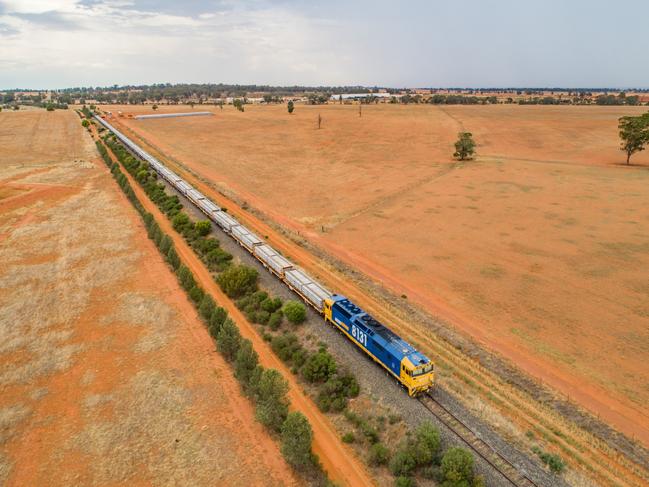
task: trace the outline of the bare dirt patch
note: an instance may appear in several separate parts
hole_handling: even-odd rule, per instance
[[[0,145],[0,187],[16,184],[48,187],[34,197],[0,211],[0,258],[3,263],[0,275],[0,482],[4,485],[214,485],[294,485],[298,482],[282,458],[277,445],[254,419],[252,408],[242,396],[228,366],[221,360],[192,307],[144,231],[139,219],[101,162],[95,161],[92,145],[73,113],[55,112],[56,118],[44,119],[42,111],[12,119],[12,137]],[[60,139],[70,141],[40,155],[38,148]],[[0,131],[8,126],[0,113]]]
[[[119,119],[158,148],[207,180],[363,272],[516,362],[520,367],[581,403],[616,427],[649,443],[649,387],[646,358],[649,341],[649,315],[642,283],[648,279],[649,233],[645,230],[649,217],[649,155],[638,154],[633,167],[622,167],[616,125],[619,116],[644,112],[642,107],[408,107],[381,105],[364,110],[361,118],[352,106],[300,107],[290,117],[283,107],[248,107],[243,115],[233,109],[215,110],[215,117],[140,121]],[[476,162],[457,163],[449,159],[455,135],[460,128],[474,132],[480,156]],[[322,129],[317,131],[315,119],[320,111],[324,120]]]

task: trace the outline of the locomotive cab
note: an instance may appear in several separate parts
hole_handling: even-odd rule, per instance
[[[408,356],[403,358],[401,366],[401,381],[408,390],[409,396],[415,396],[428,390],[432,387],[434,379],[434,368],[433,363],[426,357],[416,352]]]

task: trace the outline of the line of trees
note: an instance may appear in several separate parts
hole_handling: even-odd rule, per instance
[[[263,368],[258,362],[258,356],[249,340],[242,338],[238,328],[225,309],[216,305],[212,297],[200,287],[189,269],[181,261],[170,237],[163,232],[153,216],[147,212],[137,198],[125,175],[121,171],[118,164],[112,161],[105,147],[97,140],[97,149],[116,180],[143,219],[149,238],[153,240],[159,250],[176,274],[181,286],[187,293],[217,345],[217,349],[233,367],[235,376],[240,383],[245,394],[256,404],[256,418],[274,434],[279,435],[281,451],[287,462],[299,471],[316,471],[322,476],[317,459],[311,450],[312,430],[308,421],[301,412],[288,412],[289,401],[287,397],[288,383],[277,370]]]

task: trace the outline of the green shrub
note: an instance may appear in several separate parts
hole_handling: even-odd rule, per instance
[[[539,455],[540,459],[547,465],[553,473],[558,474],[562,472],[565,468],[565,464],[559,455],[549,453],[545,452],[541,452]]]
[[[380,443],[375,443],[370,447],[369,452],[368,461],[371,466],[376,466],[385,465],[389,462],[390,456],[390,452],[388,448],[384,445]]]
[[[168,252],[167,255],[167,259],[173,268],[176,270],[180,267],[181,263],[176,251],[174,247],[171,247]]]
[[[242,339],[235,359],[235,376],[245,388],[249,387],[250,380],[258,364],[258,355],[253,348],[250,340]]]
[[[198,311],[202,318],[209,323],[209,321],[216,307],[216,305],[213,299],[209,294],[205,294],[203,298],[200,303]]]
[[[440,468],[442,477],[444,480],[444,485],[455,485],[470,484],[474,478],[473,469],[474,459],[470,452],[465,449],[457,447],[452,447],[445,452],[442,459]]]
[[[261,308],[265,311],[269,313],[273,313],[278,310],[282,307],[282,301],[279,297],[271,298],[268,297],[261,302]]]
[[[90,123],[87,119],[83,119],[81,123],[84,128],[85,128],[89,127]]]
[[[396,476],[410,476],[416,467],[416,460],[408,450],[404,449],[400,449],[395,454],[390,462],[390,471]]]
[[[290,363],[294,353],[302,349],[297,336],[291,333],[286,333],[273,337],[271,343],[271,347],[275,354],[284,362]]]
[[[179,278],[181,285],[186,291],[190,291],[196,284],[193,275],[189,269],[184,265],[180,265],[177,271],[177,274]]]
[[[400,476],[395,479],[395,487],[415,487],[416,483],[414,479],[410,477]]]
[[[158,246],[159,247],[161,242],[164,235],[160,228],[156,225],[153,235],[153,239],[157,247]]]
[[[239,348],[241,339],[239,331],[237,327],[232,320],[228,318],[221,326],[217,336],[217,345],[218,349],[228,362],[232,362],[235,358]]]
[[[261,310],[256,312],[253,320],[254,322],[260,324],[265,325],[269,322],[270,315],[267,311]]]
[[[205,254],[205,260],[211,270],[219,271],[223,271],[230,263],[233,257],[232,255],[220,248],[216,248],[211,250]]]
[[[149,175],[149,173],[147,170],[141,169],[136,175],[136,179],[140,182],[144,182],[148,179]]]
[[[180,232],[189,225],[191,225],[190,219],[187,214],[183,213],[178,213],[172,220],[172,226],[176,231]]]
[[[160,243],[159,247],[162,254],[167,255],[173,244],[172,240],[171,239],[168,235],[164,235]]]
[[[216,339],[223,323],[224,323],[227,318],[227,312],[224,308],[216,306],[210,318],[208,326],[209,331],[211,336]]]
[[[211,238],[203,238],[198,240],[195,244],[195,248],[202,254],[208,254],[210,251],[215,250],[220,248],[220,244],[218,240],[210,237]]]
[[[281,310],[277,310],[271,314],[269,318],[268,325],[271,329],[271,330],[275,331],[279,329],[282,323],[283,319],[283,314]]]
[[[320,409],[325,412],[331,411],[338,412],[344,410],[347,405],[347,398],[357,396],[359,392],[359,386],[354,376],[347,374],[340,375],[336,374],[329,378],[320,390],[316,401]]]
[[[306,317],[306,309],[304,305],[296,301],[287,301],[284,305],[283,310],[284,314],[291,323],[295,324],[299,324],[305,321]]]
[[[249,397],[255,401],[257,401],[259,397],[259,388],[262,375],[263,375],[264,369],[261,365],[257,365],[250,375],[247,388],[244,388],[244,393]]]
[[[206,220],[202,220],[195,223],[194,227],[196,231],[199,236],[205,236],[209,234],[211,230],[211,225],[210,221]]]
[[[342,441],[345,443],[353,443],[355,440],[355,436],[353,432],[348,432],[342,436]]]
[[[257,395],[258,399],[256,414],[257,419],[268,428],[273,431],[279,432],[288,414],[288,401],[286,397],[288,390],[288,382],[283,378],[279,372],[273,369],[265,369],[259,380]]]
[[[197,284],[190,289],[189,294],[190,297],[195,304],[199,304],[202,300],[205,295],[204,291]]]
[[[302,369],[302,376],[309,382],[326,382],[336,371],[336,363],[333,357],[329,353],[325,352],[319,351],[308,358]]]
[[[302,413],[298,412],[293,412],[288,415],[281,428],[281,451],[286,461],[294,467],[299,469],[303,469],[312,463],[312,455],[311,448],[313,433],[310,425]]]
[[[249,293],[256,291],[257,287],[258,274],[256,270],[250,267],[243,265],[235,265],[228,268],[217,277],[217,282],[225,293],[232,298],[237,298]]]
[[[418,426],[408,444],[408,449],[412,454],[416,461],[418,466],[420,466],[431,463],[440,450],[441,442],[439,432],[430,421],[425,421]]]
[[[302,367],[308,358],[308,354],[307,350],[301,348],[294,351],[291,357],[291,362],[294,366],[298,368],[298,369]]]

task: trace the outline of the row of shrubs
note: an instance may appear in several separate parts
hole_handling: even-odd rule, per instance
[[[165,198],[159,198],[156,204],[170,216],[173,228],[178,231],[212,272],[218,272],[216,281],[224,292],[231,298],[236,300],[236,304],[251,322],[267,326],[275,332],[280,328],[285,317],[292,324],[297,325],[306,320],[306,308],[302,303],[295,301],[282,302],[280,298],[271,296],[258,288],[258,271],[248,266],[232,264],[232,255],[222,249],[217,238],[208,236],[211,231],[211,223],[207,220],[192,221],[184,211],[173,212],[165,211]],[[301,344],[297,335],[289,332],[275,337],[269,337],[273,350],[288,365],[295,374],[299,373],[307,382],[317,385],[319,389],[316,401],[321,410],[339,412],[345,409],[349,398],[358,396],[359,386],[354,376],[346,372],[337,372],[337,365],[334,357],[322,348],[314,353],[309,353]],[[108,143],[119,159],[145,189],[155,177],[155,171],[149,171],[148,165],[135,159],[113,138]],[[178,201],[176,196],[171,197],[165,194],[167,200],[174,198]],[[159,184],[160,189],[164,194],[164,185]],[[187,289],[190,294],[198,292]]]
[[[107,135],[104,139],[107,145],[109,146],[120,162],[126,169],[139,183],[143,188],[150,199],[166,214],[171,217],[175,216],[182,209],[182,205],[176,195],[171,196],[166,194],[164,184],[158,182],[155,171],[150,171],[149,164],[132,156],[113,136]]]
[[[186,291],[206,325],[211,336],[216,341],[217,349],[233,367],[235,376],[240,383],[244,392],[255,404],[256,418],[274,434],[279,436],[281,443],[281,451],[287,462],[299,470],[322,473],[318,466],[317,457],[311,452],[312,428],[302,413],[288,411],[289,401],[287,397],[288,383],[277,370],[263,368],[258,362],[258,356],[249,340],[242,338],[238,328],[225,309],[216,305],[212,297],[199,286],[190,270],[181,261],[176,251],[171,238],[162,231],[152,214],[147,212],[137,198],[125,175],[121,171],[117,163],[113,163],[106,149],[101,143],[97,141],[97,148],[118,183],[142,217],[148,234],[174,271],[182,288]]]

